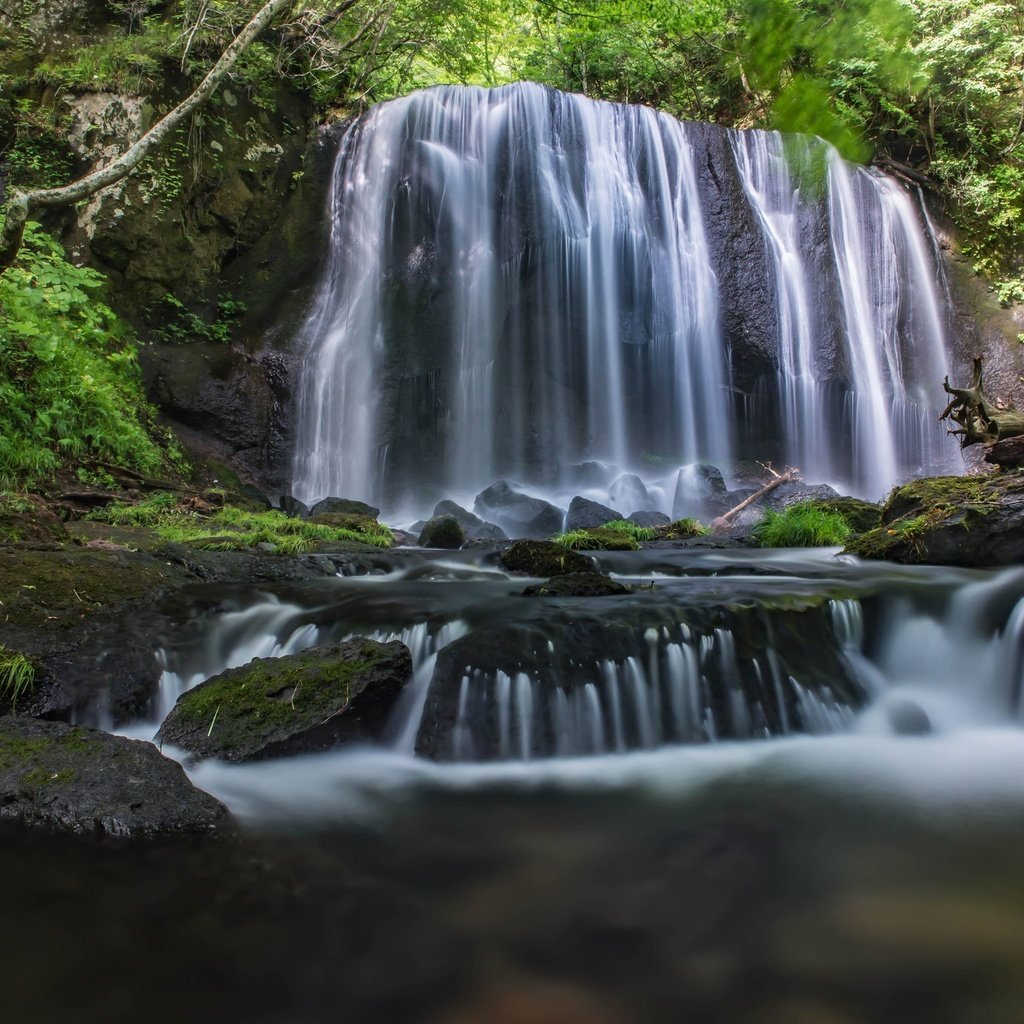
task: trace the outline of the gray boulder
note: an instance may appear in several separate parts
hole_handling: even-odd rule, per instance
[[[14,822],[80,834],[133,838],[210,833],[232,824],[227,809],[211,796],[193,787],[180,765],[161,754],[153,743],[131,740],[81,726],[8,716],[0,719],[0,822]]]
[[[562,531],[564,512],[548,502],[516,490],[506,481],[498,481],[476,496],[474,510],[479,517],[497,523],[512,538],[547,538]]]
[[[566,530],[571,531],[579,529],[595,528],[622,518],[620,514],[613,509],[577,495],[571,500],[566,520]]]
[[[609,489],[609,499],[621,508],[640,509],[648,508],[651,503],[647,488],[642,479],[634,474],[622,474],[614,480]]]
[[[680,468],[677,474],[672,507],[672,517],[676,520],[681,518],[720,515],[730,507],[729,496],[722,474],[715,466],[703,464],[693,464]]]
[[[279,502],[279,509],[287,515],[294,518],[305,519],[309,517],[310,513],[309,507],[304,503],[290,495],[287,494],[280,497]]]
[[[670,524],[672,520],[669,516],[663,513],[654,511],[635,511],[628,517],[628,521],[644,527],[657,527],[666,526]]]
[[[410,653],[401,642],[379,643],[359,636],[334,645],[311,649],[301,654],[273,659],[256,659],[244,667],[227,670],[182,695],[161,727],[156,740],[179,746],[200,757],[215,757],[230,761],[246,761],[327,750],[348,743],[379,740],[391,710],[412,673]]]
[[[508,540],[507,534],[497,525],[486,522],[453,501],[446,499],[439,502],[434,508],[433,517],[448,515],[453,516],[465,532],[466,539],[472,541],[494,541],[498,542]]]

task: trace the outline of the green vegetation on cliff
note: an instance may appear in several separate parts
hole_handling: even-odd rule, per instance
[[[181,464],[182,454],[155,426],[152,412],[142,393],[133,342],[113,312],[97,298],[104,278],[93,270],[72,265],[65,259],[62,248],[33,224],[16,264],[0,275],[0,467],[0,488],[27,486],[71,466],[88,480],[92,464],[112,463],[148,474],[163,472]]]

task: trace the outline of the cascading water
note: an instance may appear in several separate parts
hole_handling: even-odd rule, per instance
[[[571,464],[594,458],[623,468],[713,462],[728,471],[734,460],[765,456],[798,465],[806,474],[876,498],[900,476],[945,467],[931,396],[946,370],[944,314],[921,219],[910,197],[892,180],[845,163],[823,142],[686,124],[646,108],[613,105],[524,83],[493,90],[443,86],[375,107],[348,130],[339,149],[330,201],[331,250],[314,308],[303,331],[304,370],[300,381],[294,492],[306,500],[332,493],[359,495],[391,505],[473,492],[503,475],[556,486]]]

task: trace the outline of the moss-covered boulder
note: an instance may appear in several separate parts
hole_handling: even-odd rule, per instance
[[[522,540],[515,543],[498,557],[500,565],[508,571],[546,578],[569,573],[591,571],[594,565],[590,558],[554,542],[544,541]]]
[[[631,588],[612,579],[608,576],[597,572],[572,572],[553,577],[544,583],[528,586],[523,592],[523,596],[558,597],[588,597],[617,595],[631,593]]]
[[[358,500],[335,497],[326,497],[315,503],[310,509],[310,516],[315,517],[325,515],[364,516],[376,521],[379,516],[380,509]]]
[[[127,837],[153,837],[187,833],[209,833],[229,825],[231,820],[225,808],[214,798],[192,786],[180,765],[162,755],[153,744],[127,739],[83,727],[7,716],[0,718],[0,820],[82,834]]]
[[[466,539],[466,533],[454,515],[449,514],[432,517],[424,526],[419,535],[418,542],[419,546],[428,548],[451,549],[461,548]]]
[[[880,526],[882,508],[881,504],[868,502],[852,497],[840,497],[833,499],[817,501],[809,503],[823,511],[837,513],[842,516],[855,533],[862,533]]]
[[[845,550],[863,558],[884,559],[909,564],[938,564],[971,567],[993,567],[1017,563],[1024,560],[1024,473],[1008,473],[962,477],[941,477],[921,479],[897,488],[891,493],[882,510],[881,525],[854,538]]]
[[[352,742],[368,742],[379,739],[391,711],[413,670],[408,649],[398,641],[384,644],[364,638],[356,638],[279,659],[257,659],[242,668],[231,669],[195,687],[180,698],[158,732],[157,741],[179,746],[200,757],[215,757],[235,762],[322,751]]]

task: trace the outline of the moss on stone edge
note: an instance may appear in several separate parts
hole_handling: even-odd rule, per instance
[[[854,537],[846,547],[845,552],[871,559],[920,560],[930,533],[945,525],[956,525],[966,531],[974,524],[999,507],[1006,492],[1024,489],[1024,476],[992,475],[967,477],[936,477],[917,480],[892,490],[882,509],[881,525]]]
[[[220,756],[229,759],[242,759],[265,746],[285,740],[301,730],[313,727],[345,711],[354,695],[354,682],[390,657],[387,649],[371,640],[360,640],[281,659],[256,659],[242,668],[229,670],[195,687],[181,697],[156,737],[162,742],[180,742],[198,756]],[[351,657],[352,645],[358,644],[358,657]]]

